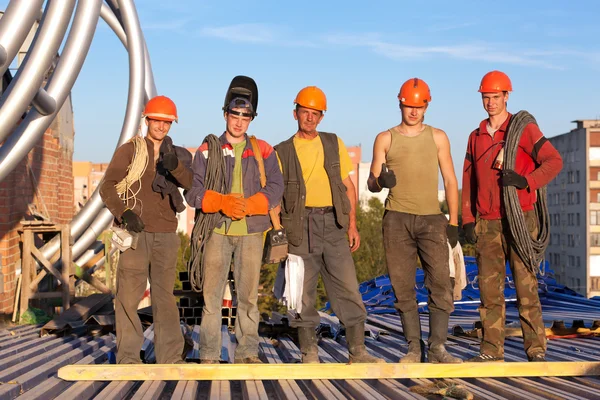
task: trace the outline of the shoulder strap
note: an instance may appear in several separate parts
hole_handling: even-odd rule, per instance
[[[258,164],[260,175],[260,183],[263,188],[266,186],[266,174],[264,166],[264,162],[261,151],[259,146],[258,141],[255,136],[251,135],[249,138],[253,150],[254,156]]]
[[[263,188],[266,186],[266,175],[262,153],[259,146],[258,141],[253,134],[249,139],[253,150],[254,156],[257,162],[260,174],[260,183]],[[276,211],[277,207],[269,210],[269,214],[273,227],[277,230],[282,228],[279,222],[279,217]]]

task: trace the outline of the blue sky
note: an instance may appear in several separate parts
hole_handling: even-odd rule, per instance
[[[178,104],[180,123],[170,130],[175,143],[195,148],[208,133],[220,134],[224,127],[221,109],[225,92],[232,77],[241,74],[253,77],[259,85],[259,115],[250,127],[250,132],[274,144],[292,135],[296,128],[292,115],[294,96],[303,86],[317,85],[327,93],[329,110],[320,126],[320,130],[338,133],[348,145],[362,145],[363,161],[370,161],[373,141],[377,133],[400,123],[400,115],[396,96],[402,82],[417,75],[431,86],[432,102],[427,113],[426,122],[446,131],[450,139],[454,161],[459,179],[468,135],[485,116],[477,89],[482,76],[490,70],[499,69],[510,75],[514,90],[509,101],[509,111],[527,110],[535,116],[543,132],[548,136],[564,133],[573,128],[572,120],[600,118],[600,61],[599,28],[600,1],[506,1],[502,2],[458,1],[407,2],[403,1],[323,1],[288,2],[269,0],[249,2],[137,0],[137,8],[151,57],[158,92],[170,97]],[[122,124],[127,96],[128,63],[125,51],[110,29],[101,20],[89,54],[72,94],[75,114],[76,135],[74,160],[110,161]]]

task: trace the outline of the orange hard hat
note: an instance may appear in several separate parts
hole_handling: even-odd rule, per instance
[[[485,74],[481,81],[480,86],[478,91],[482,93],[492,93],[499,92],[512,91],[512,84],[509,77],[504,73],[500,71],[495,70]]]
[[[305,107],[321,111],[327,111],[327,102],[325,94],[322,90],[315,86],[309,86],[302,89],[297,95],[294,101],[295,104]]]
[[[431,100],[431,96],[429,86],[422,80],[418,78],[411,78],[404,83],[401,87],[398,97],[400,104],[411,107],[422,107],[427,105]]]
[[[171,122],[173,121],[178,122],[177,108],[174,102],[169,98],[165,96],[156,96],[148,101],[144,110],[143,115],[148,118],[156,120],[167,121]]]

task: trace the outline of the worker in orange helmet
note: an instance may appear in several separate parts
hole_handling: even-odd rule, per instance
[[[504,148],[512,116],[507,110],[507,102],[513,86],[509,77],[501,71],[491,71],[482,78],[479,88],[484,108],[488,115],[469,136],[464,165],[462,191],[462,219],[466,241],[476,245],[479,284],[481,300],[480,311],[483,333],[480,354],[467,361],[474,362],[502,361],[504,357],[504,339],[505,311],[504,292],[506,268],[506,261],[509,261],[514,280],[517,297],[519,315],[523,332],[523,342],[529,361],[545,361],[546,338],[536,274],[528,269],[516,251],[506,216],[506,207],[512,207],[503,201],[502,194],[505,187],[512,186],[516,188],[521,210],[524,214],[525,222],[532,237],[537,237],[538,223],[534,207],[537,189],[547,184],[559,173],[562,167],[562,160],[558,152],[544,136],[535,122],[527,124],[523,130],[518,145],[514,169],[504,169]]]
[[[402,120],[400,124],[378,134],[374,142],[373,155],[368,185],[369,191],[378,192],[385,188],[389,190],[385,205],[386,210],[383,219],[383,237],[388,271],[397,301],[395,305],[400,314],[404,336],[409,345],[407,354],[401,358],[400,363],[420,363],[424,358],[421,340],[421,326],[414,287],[416,281],[417,255],[425,272],[425,284],[429,293],[429,340],[428,361],[434,363],[461,363],[460,359],[449,354],[445,348],[450,313],[454,310],[449,264],[449,254],[448,241],[454,249],[458,239],[458,184],[453,165],[448,138],[446,132],[422,123],[431,99],[429,86],[421,79],[411,78],[402,85],[398,97]],[[438,197],[438,177],[440,170],[443,179],[450,220],[441,212]]]
[[[107,169],[100,187],[100,195],[106,206],[115,218],[116,223],[137,236],[137,245],[126,250],[120,255],[117,273],[117,283],[115,307],[117,338],[117,362],[121,364],[141,364],[140,352],[144,337],[141,323],[137,313],[138,305],[146,289],[148,277],[151,283],[151,300],[153,309],[156,359],[159,364],[182,363],[184,341],[179,325],[179,315],[173,291],[175,280],[177,256],[180,240],[176,232],[177,226],[176,213],[185,210],[183,199],[177,187],[188,189],[192,187],[191,154],[185,148],[174,146],[168,134],[173,121],[178,121],[177,109],[173,101],[166,96],[157,96],[148,101],[144,110],[145,123],[148,128],[146,138],[137,137],[120,146],[116,151]]]
[[[289,139],[275,146],[279,158],[284,180],[284,192],[281,212],[283,225],[287,231],[290,254],[301,256],[304,263],[304,274],[301,312],[291,321],[290,325],[297,328],[303,363],[319,363],[316,330],[321,318],[316,309],[316,292],[319,274],[322,276],[333,310],[344,326],[350,362],[384,362],[366,351],[364,340],[366,312],[358,287],[355,267],[351,253],[360,247],[360,238],[356,223],[356,190],[349,175],[352,167],[348,152],[343,142],[337,135],[316,130],[327,109],[326,95],[318,87],[310,86],[301,90],[296,96],[293,114],[298,126],[297,132]]]

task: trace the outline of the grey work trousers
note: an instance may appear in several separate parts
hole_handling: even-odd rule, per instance
[[[448,223],[447,219],[443,214],[433,215],[418,215],[386,210],[383,219],[383,236],[387,267],[396,298],[395,307],[402,313],[416,312],[418,308],[415,289],[417,264],[418,255],[425,273],[425,285],[428,291],[428,304],[430,311],[441,311],[449,314],[454,310],[453,299],[453,292],[449,272],[449,256],[446,229]]]
[[[136,249],[128,249],[120,255],[117,274],[117,285],[115,307],[117,338],[117,363],[140,363],[140,351],[144,340],[141,322],[137,313],[138,306],[146,289],[148,277],[149,278],[154,326],[154,337],[156,360],[158,364],[167,364],[181,361],[184,344],[184,339],[180,328],[179,315],[173,291],[176,275],[176,263],[180,239],[176,233],[160,233],[140,232],[138,236],[138,243]]]
[[[366,317],[366,311],[358,287],[355,267],[351,254],[346,230],[337,225],[334,212],[329,209],[306,209],[303,231],[303,239],[300,246],[289,245],[289,253],[303,257],[304,273],[302,304],[302,312],[290,322],[291,327],[316,328],[320,322],[320,317],[316,307],[318,276],[321,274],[331,306],[336,315],[345,327],[350,327],[360,324],[364,324]]]
[[[263,233],[240,236],[230,236],[213,233],[206,244],[203,255],[203,289],[204,303],[200,331],[200,359],[205,360],[219,360],[221,356],[221,346],[222,342],[221,331],[222,303],[233,256],[233,273],[237,303],[237,315],[235,323],[235,333],[238,344],[235,351],[235,359],[258,356],[258,345],[259,339],[258,332],[260,317],[258,306],[258,288],[262,263],[262,254],[264,243]]]

